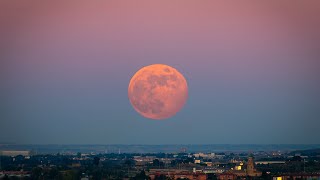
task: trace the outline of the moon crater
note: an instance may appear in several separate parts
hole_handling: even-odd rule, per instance
[[[165,119],[170,117],[176,114],[183,106],[187,100],[188,92],[187,82],[186,81],[182,74],[175,69],[169,66],[161,64],[156,64],[144,67],[134,74],[129,84],[128,93],[129,99],[131,103],[135,110],[143,116],[147,118],[154,119]]]

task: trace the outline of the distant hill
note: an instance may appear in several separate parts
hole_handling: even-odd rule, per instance
[[[306,153],[314,151],[319,154],[320,148],[320,144],[304,145],[292,144],[294,145],[286,144],[219,144],[197,145],[188,144],[184,145],[182,144],[172,145],[174,144],[168,145],[115,145],[98,145],[100,144],[94,145],[77,145],[73,144],[69,145],[65,144],[58,145],[50,144],[35,145],[29,144],[10,144],[2,145],[0,143],[0,151],[7,150],[26,150],[35,152],[38,154],[45,154],[68,153],[75,153],[79,152],[86,153],[127,153],[157,153],[162,152],[166,153],[179,152],[183,149],[187,152],[213,152],[217,153],[222,152],[238,152],[267,151],[275,151],[290,152],[294,151],[293,155],[296,153]]]
[[[305,156],[320,156],[320,148],[316,148],[316,149],[300,150],[293,151],[289,154],[296,155],[294,154],[299,154]]]

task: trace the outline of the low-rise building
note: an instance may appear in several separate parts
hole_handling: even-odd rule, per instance
[[[25,156],[30,156],[30,151],[24,151],[10,150],[3,150],[5,151],[0,151],[0,155],[5,156],[16,156],[20,155]]]
[[[153,180],[162,175],[163,175],[170,178],[175,180],[178,179],[184,179],[201,180],[205,180],[207,179],[207,175],[205,173],[198,171],[192,172],[187,170],[171,169],[150,169],[148,176]]]
[[[273,180],[292,180],[305,179],[320,180],[320,174],[318,173],[313,173],[315,174],[309,173],[290,173],[292,174],[288,174],[278,175],[273,177]]]

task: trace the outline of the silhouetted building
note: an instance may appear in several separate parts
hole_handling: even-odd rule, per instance
[[[247,169],[246,171],[248,176],[253,176],[251,177],[257,176],[261,176],[262,174],[262,172],[256,170],[254,166],[254,164],[253,157],[249,157],[248,160],[247,165]]]
[[[11,151],[9,150],[7,151],[2,151],[1,150],[0,155],[5,156],[16,156],[20,155],[24,156],[28,156],[30,155],[30,151],[21,151],[11,150]]]
[[[236,180],[237,179],[237,175],[233,173],[229,172],[225,172],[227,173],[222,173],[218,175],[218,179],[221,180]]]
[[[148,174],[151,179],[152,180],[153,180],[157,177],[161,176],[165,176],[175,180],[180,178],[181,179],[199,180],[205,180],[207,179],[207,175],[205,173],[201,172],[191,172],[187,170],[183,170],[167,169],[150,169],[150,170],[149,174]]]
[[[221,174],[220,174],[218,178],[223,180],[226,179],[236,179],[238,177],[248,177],[246,176],[254,177],[258,177],[262,175],[262,172],[256,170],[254,166],[254,164],[253,157],[248,157],[248,160],[246,165],[246,169],[244,170],[238,166],[236,166],[235,170],[231,170],[225,173]],[[242,165],[241,166],[242,168]]]
[[[320,178],[320,174],[318,173],[308,173],[310,174],[306,173],[290,173],[288,174],[279,175],[274,177],[273,176],[273,180],[294,180],[303,179],[307,179],[314,180],[312,179],[319,180]]]

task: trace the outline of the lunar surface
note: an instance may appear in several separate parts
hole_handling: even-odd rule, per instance
[[[167,65],[159,64],[154,64],[142,68],[134,74],[130,81],[128,89],[128,93],[129,99],[131,103],[135,110],[143,116],[147,118],[159,120],[168,118],[174,116],[183,107],[186,102],[188,95],[188,89],[187,82],[181,73],[174,68]]]

